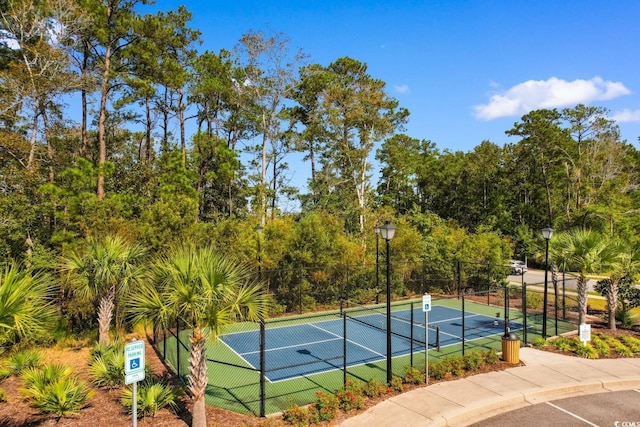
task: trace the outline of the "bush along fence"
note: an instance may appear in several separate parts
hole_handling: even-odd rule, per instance
[[[331,310],[267,318],[262,322],[246,322],[230,325],[218,342],[209,344],[207,350],[209,384],[206,391],[206,399],[208,404],[242,413],[251,413],[262,416],[283,411],[292,405],[306,405],[316,401],[318,393],[336,393],[352,381],[387,383],[386,352],[387,336],[392,342],[391,370],[393,379],[402,378],[407,368],[425,372],[426,363],[450,357],[463,357],[477,351],[495,351],[501,348],[501,337],[508,332],[515,332],[525,345],[541,335],[543,318],[542,295],[539,284],[504,285],[478,290],[461,282],[451,295],[433,294],[433,306],[453,310],[449,314],[437,316],[435,311],[430,313],[429,324],[426,330],[420,299],[390,301],[393,318],[391,332],[387,335],[386,301],[366,304],[344,298]],[[154,329],[153,341],[160,356],[183,378],[187,376],[190,347],[188,335],[192,332],[177,324],[166,330]],[[564,292],[555,293],[549,295],[546,315],[548,336],[575,329],[576,309],[575,296]],[[424,280],[419,288],[440,292],[440,287],[429,287]],[[350,294],[344,287],[344,295]],[[425,352],[427,340],[429,352]]]

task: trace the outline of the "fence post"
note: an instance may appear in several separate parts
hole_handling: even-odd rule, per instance
[[[461,267],[460,260],[457,260],[457,295],[458,299],[460,299],[461,293]]]
[[[299,310],[301,315],[303,312],[303,304],[302,297],[303,299],[302,290],[303,284],[301,279],[299,282]],[[306,274],[306,270],[305,268],[305,272]]]
[[[347,316],[346,312],[342,312],[343,318],[343,385],[346,389],[347,383]]]
[[[414,302],[411,302],[410,309],[411,309],[410,314],[410,323],[411,327],[410,336],[410,365],[413,369],[413,353],[414,355],[413,349],[414,335],[413,331],[414,319]],[[426,333],[426,337],[425,339],[427,347],[428,345],[428,330]]]
[[[504,336],[507,337],[510,331],[509,320],[510,322],[509,315],[509,292],[508,283],[505,283],[504,288],[504,317],[503,315],[504,321]]]
[[[462,331],[461,335],[462,339],[462,356],[466,355],[465,354],[465,294],[463,291],[462,296],[462,318],[461,323],[462,327]]]
[[[177,367],[177,375],[179,379],[180,377],[180,349],[181,345],[179,325],[179,319],[176,319],[176,339],[177,359],[177,363],[176,361]]]
[[[527,344],[527,320],[528,316],[527,311],[527,297],[526,286],[527,286],[526,282],[523,282],[522,287],[522,301],[523,323],[523,340],[525,347]]]
[[[427,288],[426,269],[426,261],[423,257],[422,262],[422,267],[421,294],[423,295],[427,292]]]
[[[265,356],[265,321],[261,317],[260,322],[260,417],[265,417],[265,402],[266,398],[265,389],[265,370],[266,365]]]

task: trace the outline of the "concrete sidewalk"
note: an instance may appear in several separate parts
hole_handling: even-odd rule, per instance
[[[640,358],[630,358],[591,360],[561,355],[532,348],[520,348],[520,359],[526,366],[513,367],[503,371],[476,375],[463,379],[434,384],[393,397],[340,424],[341,427],[360,427],[466,426],[505,412],[550,400],[587,394],[634,389],[640,387]]]

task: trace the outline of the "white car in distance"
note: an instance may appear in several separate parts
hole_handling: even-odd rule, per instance
[[[514,275],[523,275],[526,271],[527,273],[528,269],[526,265],[523,261],[515,260],[510,260],[511,274]]]

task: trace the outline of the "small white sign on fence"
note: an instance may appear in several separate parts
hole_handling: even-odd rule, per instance
[[[424,313],[431,311],[431,295],[429,294],[424,294],[422,298],[422,302],[423,312],[426,312]]]

